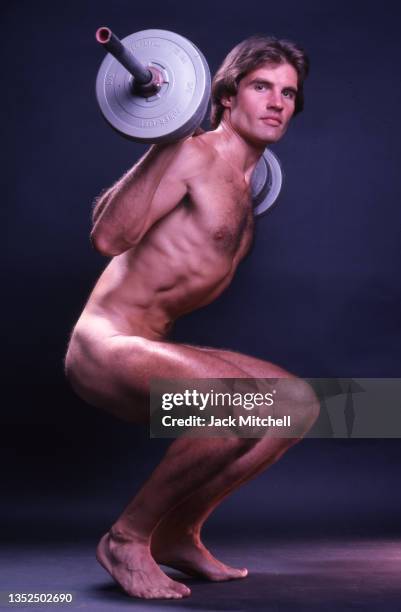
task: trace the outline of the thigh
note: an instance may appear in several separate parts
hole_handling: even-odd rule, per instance
[[[190,379],[205,378],[248,378],[250,374],[239,366],[222,358],[217,354],[205,351],[200,348],[163,341],[150,340],[139,336],[130,336],[118,334],[99,334],[98,328],[95,333],[87,331],[69,349],[69,356],[68,376],[76,392],[88,403],[104,409],[119,417],[132,422],[144,422],[148,419],[150,380],[154,378],[186,378]]]
[[[173,379],[182,378],[192,379],[209,378],[244,378],[248,376],[247,372],[237,364],[228,361],[217,353],[206,351],[199,347],[163,341],[150,340],[140,337],[119,336],[111,339],[109,344],[110,356],[110,366],[116,380],[124,387],[134,390],[143,395],[149,394],[150,380],[154,378],[169,378]]]
[[[243,354],[231,351],[206,347],[202,348],[198,347],[199,350],[215,355],[240,368],[246,373],[246,377],[256,379],[250,388],[244,385],[244,390],[257,390],[261,393],[275,389],[274,415],[277,419],[291,414],[292,423],[290,439],[297,439],[300,431],[303,435],[312,426],[319,414],[320,408],[320,403],[311,386],[304,380],[272,363]],[[274,381],[262,380],[260,379],[275,379]]]
[[[295,375],[277,365],[267,361],[244,354],[233,351],[208,347],[196,347],[197,349],[215,356],[235,366],[240,368],[248,374],[250,378],[293,378]]]

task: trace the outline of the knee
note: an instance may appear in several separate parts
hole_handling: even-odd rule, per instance
[[[291,416],[291,421],[295,432],[299,433],[301,436],[308,432],[314,424],[318,417],[320,412],[320,402],[310,384],[303,380],[298,378],[292,378],[290,379],[283,379],[281,403],[281,411]]]
[[[310,384],[303,380],[299,379],[298,378],[296,388],[296,401],[300,408],[301,415],[305,432],[309,431],[316,421],[320,412],[320,403],[318,398]]]

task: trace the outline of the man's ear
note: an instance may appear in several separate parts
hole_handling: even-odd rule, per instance
[[[223,96],[220,100],[221,104],[226,108],[231,108],[231,96]]]

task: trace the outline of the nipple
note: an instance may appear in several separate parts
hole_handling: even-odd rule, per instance
[[[220,240],[225,237],[226,232],[222,229],[219,229],[214,232],[214,237],[216,240]]]
[[[224,226],[221,226],[213,231],[213,238],[216,244],[218,244],[219,248],[228,249],[232,248],[234,241],[232,233],[228,227]]]

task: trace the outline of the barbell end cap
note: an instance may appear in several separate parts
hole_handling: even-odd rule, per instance
[[[97,42],[112,55],[133,76],[138,86],[150,84],[153,78],[152,72],[138,61],[134,55],[107,26],[102,26],[96,30],[95,37]]]
[[[107,26],[103,26],[101,27],[100,27],[96,30],[95,37],[98,43],[102,45],[107,44],[110,40],[112,35],[112,31]]]

